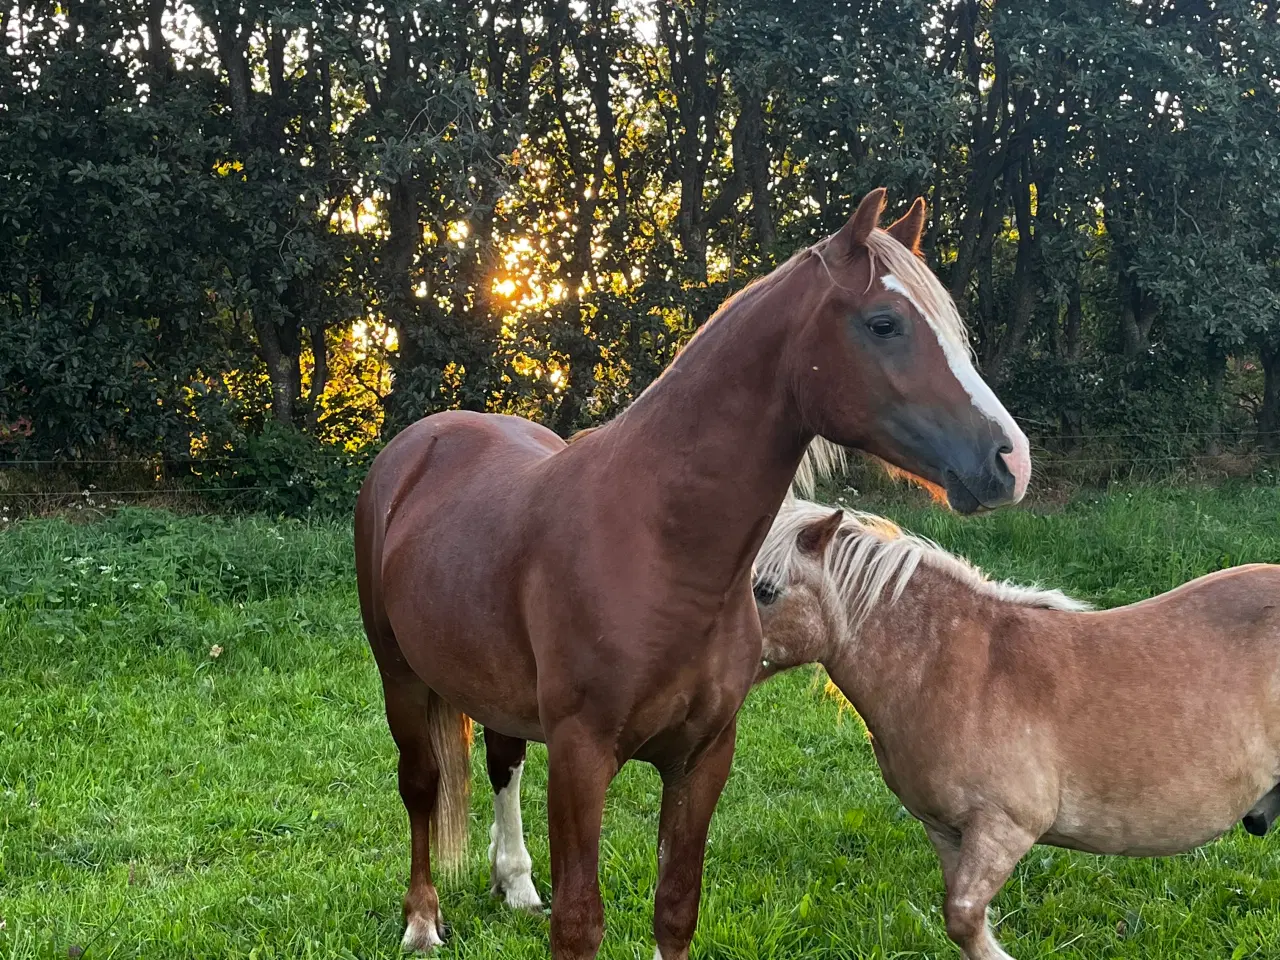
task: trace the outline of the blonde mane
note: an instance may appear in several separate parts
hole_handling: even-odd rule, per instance
[[[921,564],[943,572],[970,589],[1010,604],[1066,611],[1082,611],[1092,609],[1090,604],[1070,597],[1060,591],[991,580],[977,566],[926,539],[906,532],[884,517],[856,511],[847,511],[825,554],[823,574],[824,586],[836,595],[847,613],[850,629],[856,629],[887,594],[891,603],[900,598],[913,574]],[[796,537],[806,527],[831,515],[833,507],[789,497],[783,504],[756,558],[756,576],[784,584],[788,582],[799,551]]]
[[[798,495],[808,497],[815,496],[817,485],[820,481],[845,472],[847,468],[848,454],[844,448],[818,436],[809,444],[793,479],[790,496]]]

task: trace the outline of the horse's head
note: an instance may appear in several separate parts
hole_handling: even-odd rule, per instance
[[[950,295],[917,254],[926,211],[919,198],[905,216],[885,230],[876,227],[884,204],[885,190],[869,193],[842,230],[811,249],[823,294],[804,300],[814,306],[787,347],[786,374],[808,429],[832,442],[864,451],[944,492],[951,506],[964,514],[1020,501],[1030,477],[1029,445],[1025,436],[974,367],[964,328]]]

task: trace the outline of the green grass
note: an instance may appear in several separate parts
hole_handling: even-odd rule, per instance
[[[46,519],[11,525],[0,541],[0,958],[65,958],[73,945],[90,957],[392,957],[399,953],[399,905],[407,869],[407,825],[395,788],[393,747],[382,716],[380,690],[359,626],[346,527],[124,511],[91,526]],[[942,884],[923,832],[882,785],[859,724],[815,691],[813,673],[797,672],[758,689],[745,707],[735,769],[713,826],[695,957],[951,957],[938,910]],[[1193,855],[1132,862],[1036,848],[996,901],[1000,937],[1018,958],[1280,957],[1280,839],[1251,839],[1239,830]],[[1018,509],[971,521],[899,504],[892,516],[1004,576],[1041,580],[1109,606],[1145,597],[1218,567],[1255,560],[1280,561],[1280,490],[1228,488],[1173,491],[1151,489],[1087,496],[1052,510]],[[649,959],[659,781],[648,767],[628,765],[611,790],[601,854],[608,929],[603,956]],[[444,908],[455,934],[443,957],[546,957],[546,920],[510,914],[488,897],[484,855],[490,807],[477,753],[472,854],[462,875],[441,885]],[[526,778],[526,821],[537,882],[546,893],[545,751],[534,745]]]

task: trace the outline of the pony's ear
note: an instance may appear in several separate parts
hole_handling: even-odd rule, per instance
[[[828,517],[810,524],[803,528],[797,536],[797,546],[800,551],[818,557],[824,556],[826,550],[839,528],[843,518],[843,510],[837,509]]]
[[[920,241],[925,224],[926,216],[926,206],[923,197],[917,197],[908,212],[901,218],[888,227],[886,231],[904,246],[915,254],[920,255]]]
[[[865,196],[850,219],[837,235],[839,246],[844,252],[851,253],[866,242],[871,233],[877,226],[885,204],[886,191],[884,187],[874,190]]]

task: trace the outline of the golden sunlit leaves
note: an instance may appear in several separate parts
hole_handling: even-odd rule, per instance
[[[379,210],[379,202],[383,197],[375,192],[374,196],[365,197],[355,206],[347,205],[334,212],[331,217],[331,223],[343,232],[364,234],[373,233],[380,236],[385,232],[378,229],[382,219]]]

